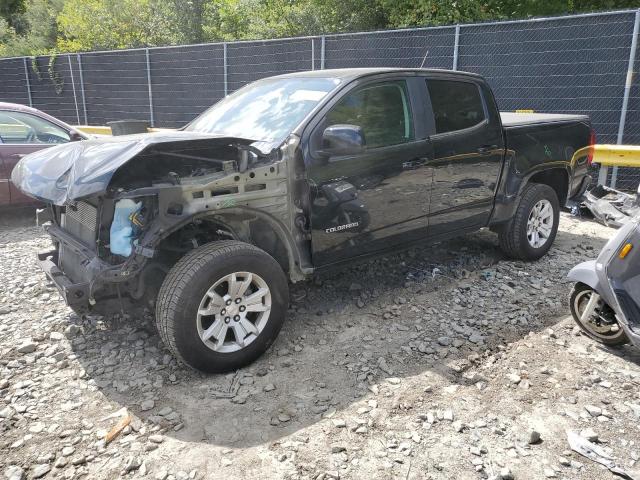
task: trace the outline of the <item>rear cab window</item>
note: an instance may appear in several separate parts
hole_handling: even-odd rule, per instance
[[[459,131],[474,127],[484,122],[487,118],[483,100],[478,85],[472,82],[452,80],[427,79],[427,85],[434,115],[436,134],[441,134]]]

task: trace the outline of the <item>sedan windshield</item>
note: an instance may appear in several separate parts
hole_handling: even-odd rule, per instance
[[[184,130],[207,133],[212,133],[269,142],[282,141],[327,94],[338,86],[340,80],[329,78],[277,78],[261,80],[244,87],[216,104],[190,123]]]

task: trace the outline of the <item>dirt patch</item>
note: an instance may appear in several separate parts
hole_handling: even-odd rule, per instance
[[[571,286],[564,278],[572,265],[594,256],[614,230],[563,214],[557,243],[546,258],[532,264],[504,260],[494,235],[485,231],[435,246],[417,248],[369,261],[292,287],[290,316],[277,342],[260,361],[234,374],[206,376],[179,367],[161,344],[149,312],[126,312],[125,316],[79,318],[70,312],[34,265],[34,252],[49,245],[42,232],[20,217],[0,226],[0,470],[25,477],[111,479],[117,476],[160,478],[415,479],[554,478],[613,479],[606,470],[568,451],[565,429],[592,429],[625,468],[634,467],[639,455],[640,354],[632,349],[606,350],[578,333],[569,318],[566,300]],[[120,422],[118,435],[106,446],[104,437]],[[542,440],[529,444],[535,430]],[[128,424],[124,408],[134,416]]]

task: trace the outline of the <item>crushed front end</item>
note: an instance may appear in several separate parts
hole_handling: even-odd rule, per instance
[[[176,141],[174,132],[168,141],[151,142],[148,138],[141,139],[146,145],[143,149],[135,145],[126,148],[119,142],[106,143],[96,150],[102,153],[111,146],[120,153],[114,157],[94,164],[92,169],[86,170],[86,154],[75,152],[75,164],[56,168],[57,177],[45,182],[41,180],[51,168],[40,154],[33,163],[27,159],[13,179],[25,192],[49,203],[42,217],[54,247],[37,255],[40,266],[59,291],[68,305],[78,312],[122,309],[125,301],[152,300],[168,270],[186,252],[212,240],[260,236],[254,226],[261,215],[267,215],[287,228],[295,222],[291,207],[287,156],[296,148],[287,145],[269,149],[265,155],[247,140],[232,138],[192,138]],[[216,220],[216,215],[224,210],[229,223]],[[75,199],[73,189],[92,193]],[[53,151],[52,158],[60,157],[62,152]],[[249,209],[256,210],[256,215],[246,214]],[[122,161],[122,152],[126,152],[128,160]]]

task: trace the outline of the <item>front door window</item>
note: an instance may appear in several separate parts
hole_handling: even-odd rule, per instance
[[[389,82],[371,86],[363,87],[348,95],[343,99],[328,113],[326,125],[347,124],[357,125],[361,127],[364,134],[366,148],[374,148],[395,145],[408,142],[413,140],[413,126],[405,82]]]

